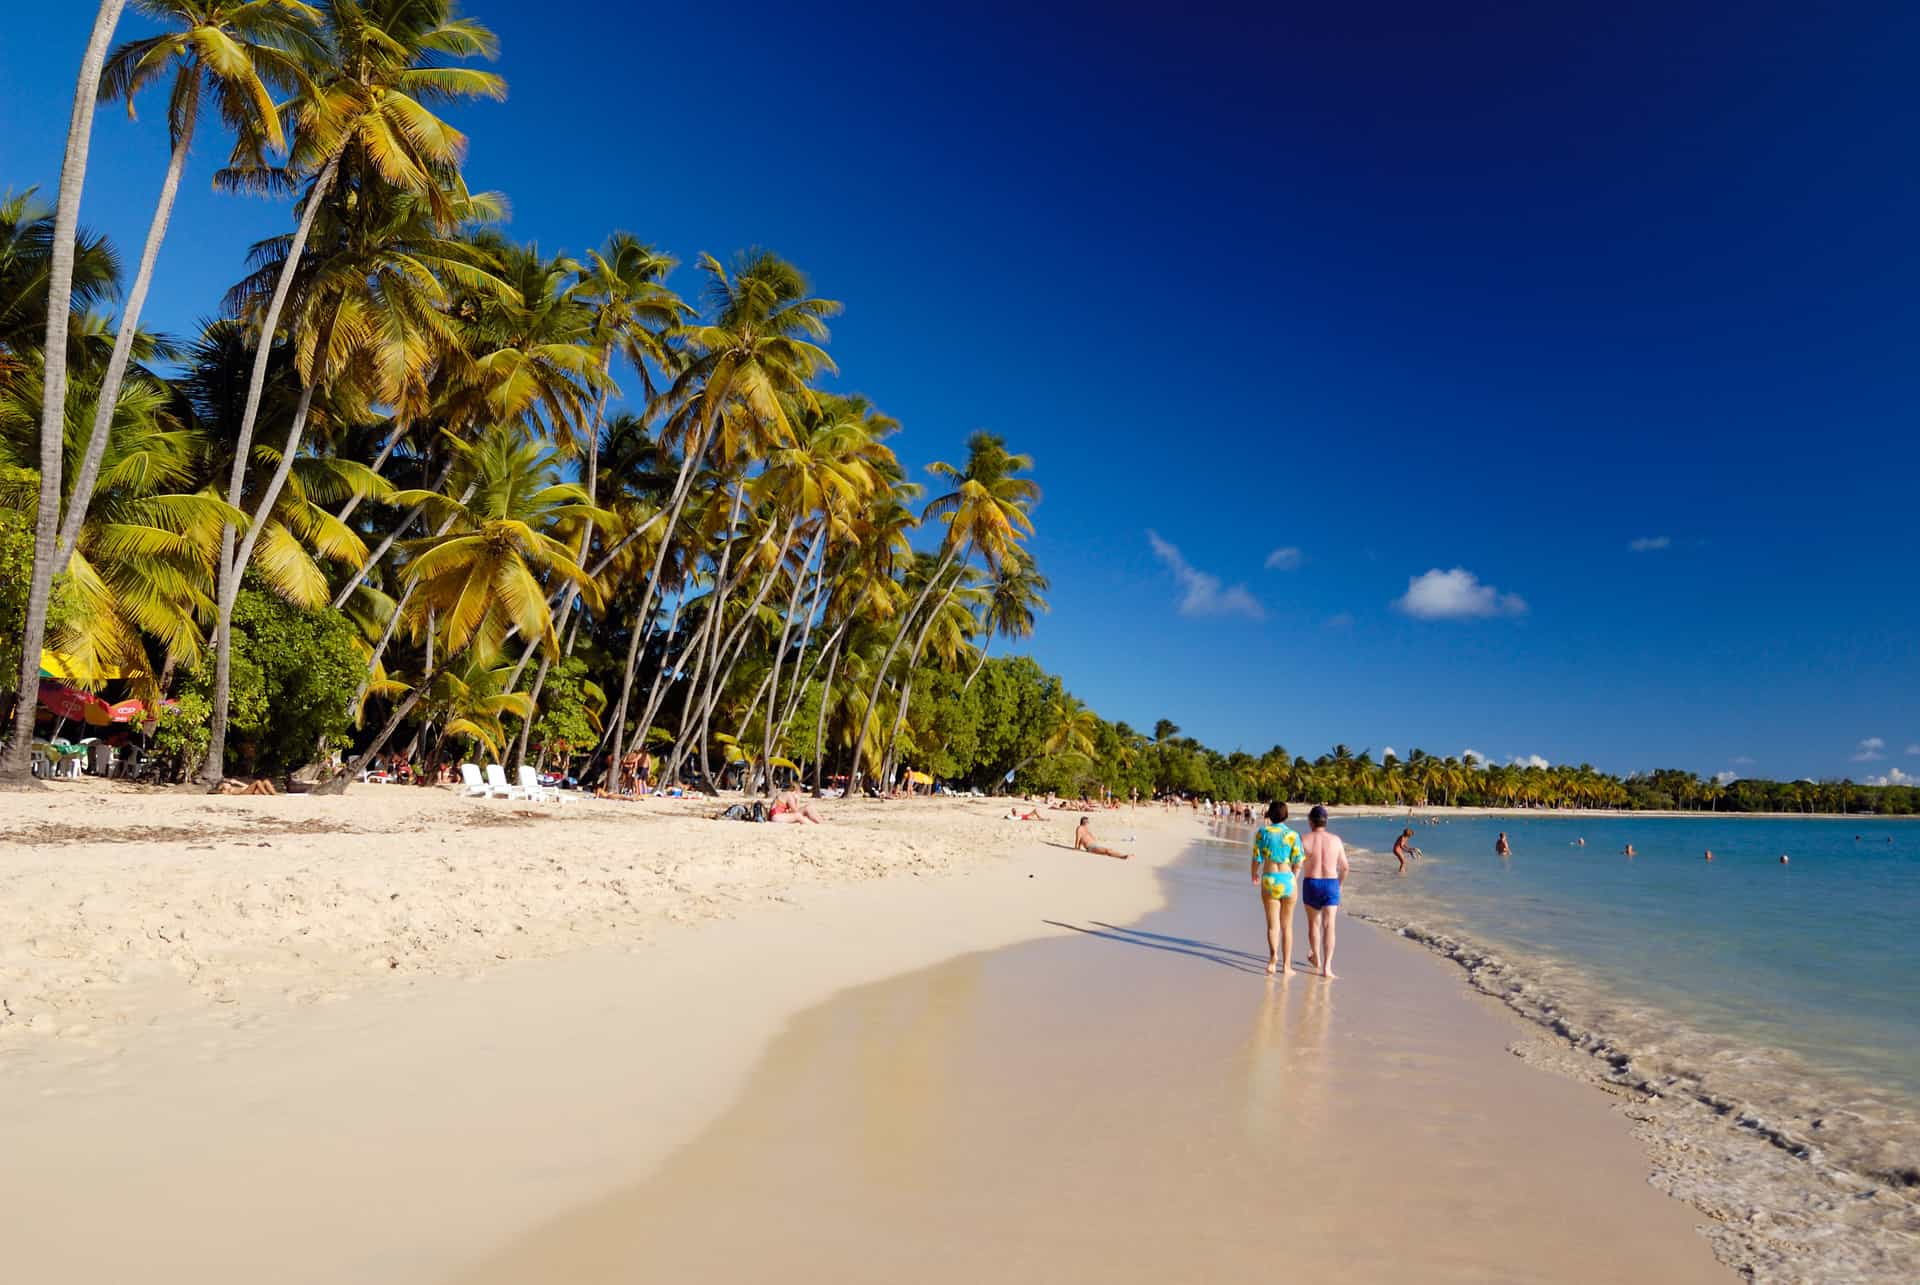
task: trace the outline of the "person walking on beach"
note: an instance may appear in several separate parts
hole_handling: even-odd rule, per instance
[[[1269,957],[1266,972],[1291,974],[1292,922],[1297,890],[1297,874],[1303,858],[1299,835],[1285,823],[1289,810],[1283,801],[1271,801],[1266,808],[1267,824],[1255,833],[1252,849],[1251,876],[1260,893],[1266,922]]]
[[[1331,980],[1338,977],[1331,969],[1335,946],[1335,921],[1340,903],[1342,886],[1350,865],[1342,841],[1327,830],[1328,814],[1324,806],[1315,805],[1309,813],[1310,833],[1302,843],[1304,855],[1300,896],[1306,908],[1309,948],[1309,963],[1317,967],[1322,977]]]
[[[1077,850],[1123,860],[1129,859],[1129,855],[1097,844],[1090,828],[1090,817],[1082,815],[1075,830],[1073,847]]]
[[[1411,843],[1413,832],[1410,828],[1405,828],[1393,847],[1393,854],[1399,862],[1398,874],[1405,874],[1407,867],[1408,857],[1420,855],[1420,850]]]

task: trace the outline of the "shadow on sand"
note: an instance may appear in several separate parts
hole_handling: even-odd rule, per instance
[[[1092,927],[1051,920],[1043,920],[1049,925],[1127,945],[1185,955],[1256,976],[1265,976],[1265,958],[1198,940],[1175,937],[1118,927],[1095,921]]]

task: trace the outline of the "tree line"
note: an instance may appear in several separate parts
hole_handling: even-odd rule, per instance
[[[504,99],[494,35],[448,0],[135,0],[159,32],[114,44],[125,0],[102,0],[83,58],[56,200],[10,189],[0,201],[0,655],[18,673],[0,776],[27,775],[44,646],[79,687],[119,685],[158,712],[148,739],[171,776],[205,781],[333,763],[340,783],[383,753],[571,765],[590,781],[642,750],[668,779],[770,788],[777,774],[894,782],[909,769],[972,788],[1385,804],[1913,812],[1914,790],[1836,782],[1711,781],[1677,770],[1620,778],[1582,767],[1495,766],[1428,755],[1218,753],[1163,720],[1149,734],[1098,717],[1027,657],[989,658],[991,641],[1029,637],[1050,586],[1032,558],[1033,462],[984,430],[922,484],[910,479],[890,444],[902,426],[862,395],[831,392],[830,321],[842,311],[795,265],[764,249],[696,256],[689,275],[669,253],[624,230],[578,255],[550,254],[503,234],[504,196],[468,187],[465,137],[441,115],[451,104]],[[141,320],[191,146],[216,135],[227,150],[215,187],[285,201],[285,231],[235,253],[234,279],[192,336],[153,334]],[[163,112],[167,142],[148,230],[134,265],[79,220],[96,105]]]
[[[112,45],[121,4],[106,0],[83,63],[57,203],[10,192],[0,213],[0,486],[35,518],[0,526],[1,555],[32,568],[16,598],[19,680],[4,772],[25,773],[43,644],[88,688],[116,680],[163,710],[153,736],[199,781],[348,754],[341,780],[385,752],[620,760],[643,746],[673,775],[710,786],[730,762],[798,769],[885,778],[923,750],[931,673],[979,683],[990,637],[1029,634],[1048,585],[1026,550],[1038,493],[1029,459],[982,430],[959,463],[931,465],[929,486],[910,480],[888,441],[901,426],[863,396],[828,392],[830,321],[842,308],[770,250],[697,256],[690,298],[675,289],[675,258],[625,231],[574,258],[502,234],[503,196],[468,188],[464,138],[440,113],[451,102],[505,97],[503,80],[472,63],[498,53],[494,35],[447,0],[141,0],[163,33]],[[249,248],[211,319],[186,340],[147,332],[140,320],[190,143],[217,128],[232,147],[215,186],[288,199],[288,230]],[[149,233],[129,283],[116,248],[77,223],[95,102],[143,102],[163,99],[170,143]]]

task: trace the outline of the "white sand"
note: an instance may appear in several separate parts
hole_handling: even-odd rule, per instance
[[[401,787],[367,787],[340,799],[233,799],[101,791],[0,796],[8,843],[0,853],[0,996],[18,1016],[0,1029],[0,1134],[9,1145],[0,1185],[9,1276],[31,1281],[434,1280],[516,1234],[643,1173],[723,1108],[785,1019],[846,987],[1052,930],[1042,920],[1069,914],[1131,918],[1159,902],[1150,865],[1177,852],[1192,823],[1151,811],[1094,818],[1109,843],[1136,829],[1151,855],[1127,864],[1068,851],[1070,818],[1040,826],[999,820],[1004,803],[829,804],[833,825],[806,829],[699,820],[713,805],[591,804],[539,809],[445,798]],[[519,810],[554,814],[517,825]],[[674,923],[727,916],[701,929]]]

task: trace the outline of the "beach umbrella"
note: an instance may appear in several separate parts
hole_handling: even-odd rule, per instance
[[[927,773],[914,771],[907,774],[909,780],[915,784],[931,785],[934,779]]]
[[[104,703],[90,694],[75,690],[59,683],[42,680],[39,686],[39,703],[60,719],[82,720],[87,718],[88,711],[91,707],[98,706],[104,709]]]
[[[112,723],[127,723],[137,720],[145,711],[145,705],[135,698],[107,706],[107,713]]]

